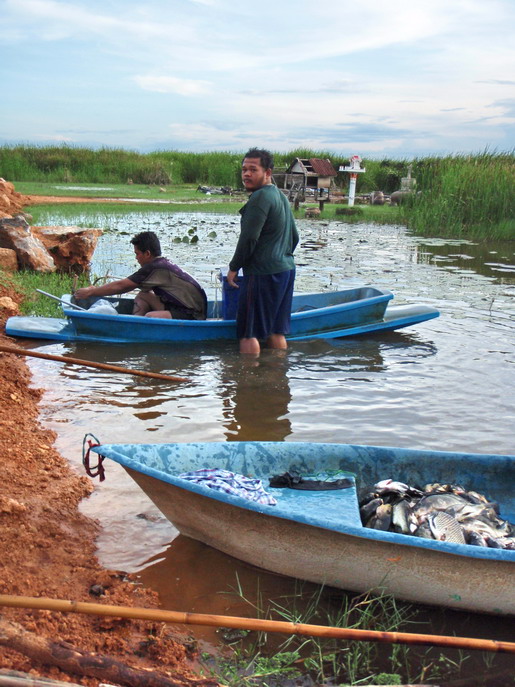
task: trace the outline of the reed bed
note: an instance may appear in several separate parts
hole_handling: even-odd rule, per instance
[[[404,217],[409,228],[416,234],[515,239],[515,167],[513,154],[498,155],[486,152],[476,156],[459,155],[416,161],[418,192],[404,208]]]
[[[407,224],[413,232],[426,235],[505,239],[515,239],[514,199],[515,177],[515,152],[500,153],[485,152],[476,154],[396,160],[362,160],[367,172],[358,176],[356,193],[363,194],[376,190],[389,194],[399,189],[410,165],[417,191],[402,208],[402,213],[395,213],[395,220]],[[40,146],[17,145],[0,147],[0,176],[14,182],[101,184],[131,185],[150,188],[167,187],[170,194],[183,185],[188,185],[190,192],[199,185],[241,187],[240,170],[243,152],[215,151],[198,153],[175,151],[157,151],[146,154],[125,150],[104,148],[97,150],[68,146]],[[286,168],[295,157],[329,159],[336,169],[348,161],[341,156],[327,151],[298,149],[285,153],[274,152],[276,168]],[[346,191],[348,182],[347,174],[338,173],[335,184]]]
[[[27,181],[53,183],[125,184],[129,181],[135,184],[153,185],[186,184],[240,187],[241,162],[244,152],[215,151],[198,153],[175,151],[160,151],[144,154],[128,150],[104,148],[97,150],[66,145],[54,146],[0,145],[0,176],[15,182]],[[400,180],[406,171],[408,162],[388,160],[377,161],[366,160],[367,174],[359,176],[357,187],[358,193],[381,189],[388,193],[399,187]],[[346,157],[322,150],[296,149],[286,153],[274,152],[276,168],[286,168],[296,157],[329,159],[336,169],[348,161]],[[340,175],[340,182],[347,183],[347,179]]]

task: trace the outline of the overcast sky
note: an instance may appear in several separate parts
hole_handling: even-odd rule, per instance
[[[63,143],[91,147],[118,147],[145,152],[163,149],[200,151],[217,150],[243,151],[254,145],[281,152],[303,147],[345,155],[403,158],[433,154],[513,151],[515,144],[515,0],[261,0],[257,3],[223,0],[0,0],[0,144],[36,144]]]

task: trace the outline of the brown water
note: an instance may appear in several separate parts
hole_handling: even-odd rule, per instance
[[[370,283],[393,290],[396,303],[426,303],[440,308],[441,317],[405,330],[365,338],[293,343],[285,355],[264,351],[258,361],[239,356],[236,343],[135,346],[25,342],[25,346],[52,353],[184,376],[188,383],[174,384],[31,359],[35,385],[46,388],[42,409],[43,421],[58,434],[57,447],[81,473],[81,448],[84,435],[91,432],[103,443],[261,440],[351,443],[476,452],[515,453],[515,245],[414,238],[399,227],[300,221],[302,244],[297,253],[299,291],[335,289]],[[106,480],[83,505],[83,511],[101,522],[104,528],[98,542],[100,559],[107,567],[140,573],[142,581],[159,590],[165,608],[201,612],[252,615],[254,610],[230,593],[239,580],[248,598],[255,598],[258,586],[267,598],[294,592],[295,581],[259,571],[178,534],[117,464],[108,463]],[[166,223],[159,214],[165,252],[214,290],[213,273],[229,260],[237,229],[236,217],[174,215]],[[104,236],[95,256],[95,273],[128,274],[134,266],[127,235],[156,224],[150,216],[136,216],[122,228],[127,234],[113,233]],[[431,618],[445,630],[469,635],[474,626],[467,614],[434,612]],[[477,621],[477,633],[509,640],[507,621]],[[195,246],[174,242],[193,227],[200,237]],[[213,630],[194,630],[197,636],[215,640]]]

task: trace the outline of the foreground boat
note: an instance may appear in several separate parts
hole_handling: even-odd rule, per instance
[[[120,464],[169,520],[181,533],[258,567],[277,573],[357,592],[381,588],[403,600],[491,614],[515,614],[515,551],[452,543],[362,527],[357,496],[381,479],[392,478],[409,484],[454,483],[483,494],[499,504],[502,517],[513,522],[515,515],[515,456],[440,452],[398,448],[318,443],[270,442],[227,442],[213,443],[99,445],[91,450]],[[199,485],[179,475],[205,468],[213,468],[261,479],[267,493],[277,500],[277,505],[267,505]],[[346,473],[352,484],[349,488],[326,491],[309,491],[268,487],[270,477],[295,472],[305,475],[324,472],[334,475],[334,471]]]
[[[113,343],[152,342],[180,342],[226,340],[236,340],[236,325],[233,308],[226,307],[226,302],[208,301],[208,319],[203,321],[158,319],[132,316],[133,298],[105,298],[116,306],[116,312],[110,314],[74,309],[70,295],[65,295],[63,307],[65,318],[21,317],[12,317],[7,320],[6,333],[11,336],[66,341],[99,341]],[[389,306],[389,301],[394,297],[390,291],[371,287],[360,287],[341,291],[295,295],[293,299],[290,341],[320,338],[337,338],[397,329],[409,326],[437,317],[440,313],[435,308],[424,305]]]

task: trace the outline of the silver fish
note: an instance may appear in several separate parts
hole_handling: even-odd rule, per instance
[[[439,512],[430,514],[428,518],[429,527],[435,539],[448,542],[465,544],[465,538],[461,527],[457,519],[448,513],[439,511]]]
[[[410,527],[411,511],[408,501],[402,499],[393,504],[392,509],[392,523],[394,527],[394,531],[409,534],[411,533]]]
[[[400,494],[404,494],[422,496],[423,492],[416,488],[399,481],[395,481],[391,479],[387,479],[379,482],[374,485],[374,490],[380,495],[385,493],[392,492]]]
[[[374,515],[378,507],[383,504],[383,499],[378,497],[373,499],[367,503],[363,504],[360,509],[360,514],[362,522],[366,522],[373,515]]]
[[[467,544],[477,546],[486,547],[487,545],[486,541],[484,536],[473,530],[470,530],[466,528],[463,528],[465,538]]]
[[[503,549],[502,540],[487,535],[485,538],[488,547],[490,548]]]
[[[392,517],[392,508],[391,504],[381,504],[377,509],[375,514],[369,521],[366,525],[367,527],[380,530],[387,531],[391,525]]]
[[[429,525],[427,521],[416,527],[416,528],[413,532],[414,535],[420,537],[428,539],[434,539],[434,538]]]
[[[388,491],[397,491],[400,493],[404,493],[409,489],[409,485],[406,484],[399,481],[395,481],[391,479],[387,479],[376,483],[373,488],[377,491],[387,490]]]
[[[465,506],[469,505],[466,500],[454,494],[448,493],[434,493],[422,497],[415,507],[414,510],[416,517],[421,521],[427,518],[432,512],[439,511],[445,511],[453,515],[459,513]]]

